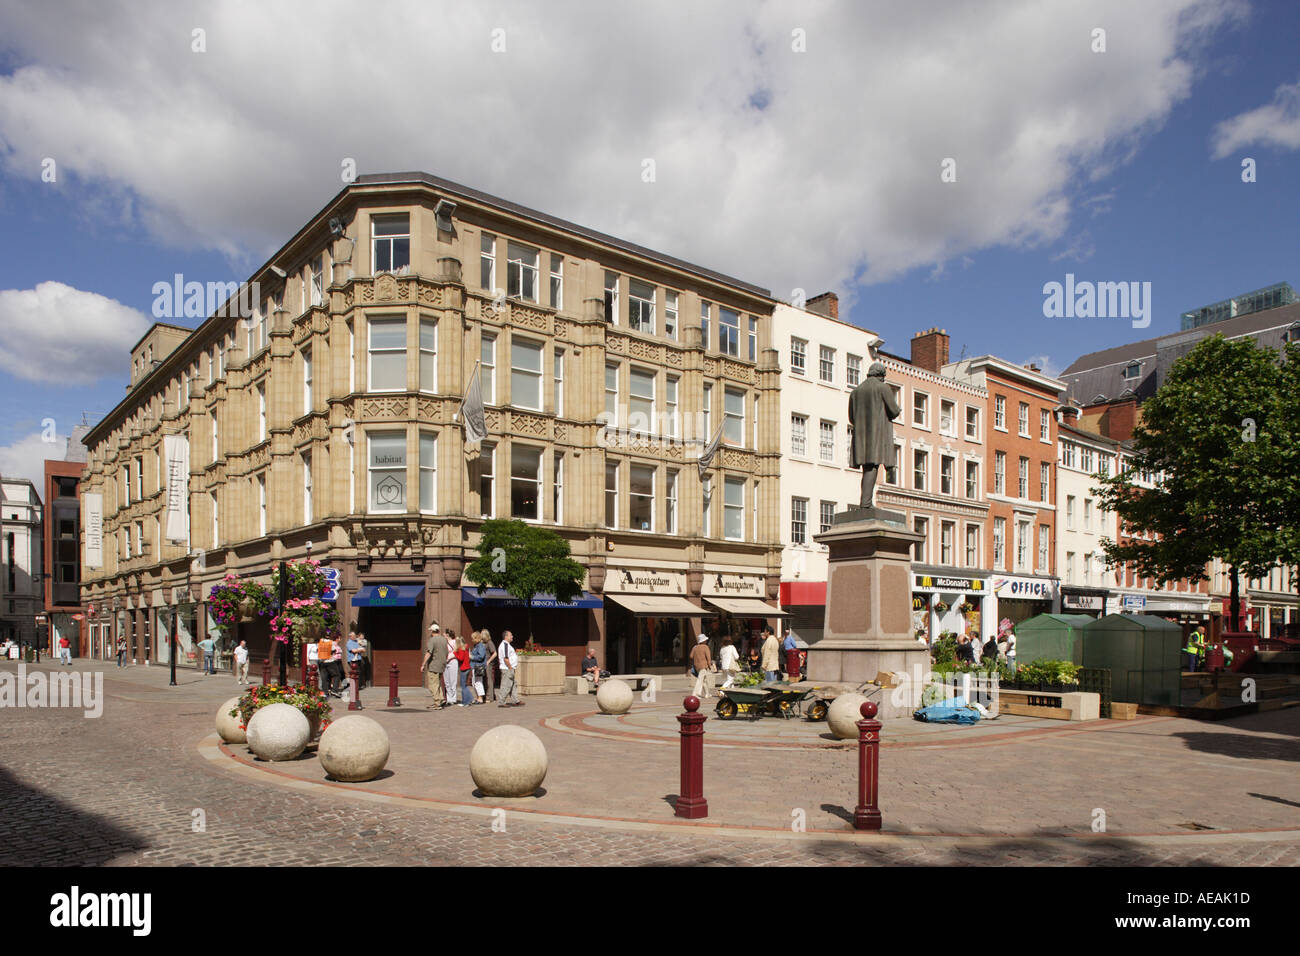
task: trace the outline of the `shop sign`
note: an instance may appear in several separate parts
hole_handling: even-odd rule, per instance
[[[992,588],[999,597],[1027,600],[1048,601],[1056,597],[1056,582],[1052,580],[1018,577],[1000,577],[992,579]]]
[[[912,601],[912,611],[924,611],[928,609],[928,605],[926,599],[923,597],[913,596]]]
[[[914,575],[915,583],[915,590],[929,590],[949,592],[963,592],[967,591],[980,592],[985,591],[985,582],[981,579],[924,575]]]
[[[762,599],[765,595],[763,577],[738,574],[705,573],[701,592],[703,596],[730,597],[749,596]]]
[[[604,590],[617,593],[633,593],[652,594],[656,593],[677,594],[686,594],[685,575],[681,572],[644,569],[620,568],[610,567]]]
[[[1123,595],[1121,599],[1121,609],[1126,610],[1141,611],[1145,609],[1146,605],[1146,597],[1142,595]]]
[[[1087,595],[1062,593],[1062,605],[1064,609],[1075,610],[1098,611],[1104,610],[1104,597],[1100,595]]]

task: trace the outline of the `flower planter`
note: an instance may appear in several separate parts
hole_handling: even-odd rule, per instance
[[[519,654],[519,692],[524,695],[563,694],[566,660],[563,655],[527,655]]]
[[[308,643],[316,643],[324,636],[325,628],[323,622],[313,621],[309,621],[303,625],[303,642]]]
[[[241,622],[253,621],[256,616],[257,611],[255,603],[251,601],[243,601],[238,606],[239,617]]]

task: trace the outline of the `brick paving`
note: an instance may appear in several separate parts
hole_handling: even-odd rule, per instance
[[[843,819],[854,803],[854,754],[835,747],[708,747],[705,780],[711,816],[700,824],[676,824],[668,798],[677,791],[677,753],[669,743],[578,733],[554,726],[568,718],[591,724],[592,698],[530,698],[526,708],[505,711],[491,706],[428,712],[422,691],[403,691],[403,709],[382,708],[386,692],[366,692],[367,714],[384,724],[393,740],[392,774],[376,782],[346,786],[326,782],[313,754],[286,764],[254,764],[241,747],[219,752],[211,734],[216,705],[238,692],[231,677],[180,672],[178,688],[167,688],[164,668],[103,668],[108,701],[99,720],[66,709],[0,709],[0,865],[482,864],[793,865],[929,864],[1300,865],[1300,710],[1278,711],[1215,724],[1160,718],[1069,727],[885,749],[881,804],[888,833],[854,835]],[[528,726],[544,740],[552,759],[544,797],[505,802],[505,832],[492,831],[494,803],[474,798],[467,770],[468,749],[482,729],[507,720]],[[1107,833],[1090,832],[1095,807],[1106,810]],[[790,832],[795,809],[804,811],[808,833]],[[204,832],[194,831],[194,810],[204,813]]]

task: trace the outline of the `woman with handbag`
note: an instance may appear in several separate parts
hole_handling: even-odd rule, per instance
[[[472,685],[475,695],[475,703],[483,703],[486,662],[488,655],[487,647],[484,641],[484,632],[472,632],[473,645],[470,654],[472,673]]]

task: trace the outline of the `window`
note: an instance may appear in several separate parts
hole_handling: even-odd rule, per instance
[[[1099,472],[1102,477],[1110,477],[1112,472],[1112,456],[1107,454],[1098,454],[1099,466]]]
[[[791,414],[791,454],[797,456],[806,456],[807,416]]]
[[[1000,451],[995,453],[994,476],[994,494],[1005,494],[1005,485],[1006,453]]]
[[[667,375],[665,381],[665,411],[663,433],[672,438],[676,438],[679,432],[678,423],[678,405],[679,377],[674,375]]]
[[[554,406],[555,414],[558,418],[563,416],[563,384],[564,350],[556,346],[553,351],[553,372]]]
[[[956,436],[955,413],[955,403],[951,401],[941,400],[941,412],[940,429],[941,433]]]
[[[995,429],[1006,431],[1006,400],[1004,396],[996,396],[995,401]]]
[[[606,271],[604,275],[604,298],[606,323],[618,324],[619,312],[619,277],[617,273]]]
[[[724,538],[731,540],[744,540],[744,513],[745,483],[743,479],[729,477],[725,479],[724,498]]]
[[[495,456],[496,446],[485,442],[482,446],[482,450],[479,460],[479,482],[480,510],[482,517],[495,517],[495,490],[494,486],[495,468]]]
[[[926,491],[927,489],[928,452],[920,450],[914,450],[913,461],[913,490]]]
[[[791,342],[791,370],[793,374],[804,375],[806,371],[806,357],[807,341],[792,337]]]
[[[994,519],[993,530],[994,568],[999,569],[1005,569],[1005,544],[1006,522],[1005,518],[998,517]]]
[[[1084,554],[1083,565],[1083,584],[1091,584],[1091,569],[1093,561],[1093,554],[1091,552]]]
[[[1043,573],[1047,573],[1049,569],[1050,537],[1050,526],[1046,524],[1039,525],[1038,558],[1038,570]]]
[[[353,323],[350,319],[347,323],[348,341],[347,362],[348,360],[348,388],[350,394],[356,391],[355,375],[356,369],[356,352],[355,331]]]
[[[1065,580],[1074,583],[1074,551],[1067,551],[1065,554]]]
[[[924,564],[927,560],[928,548],[928,519],[924,517],[914,517],[913,524],[913,531],[922,536],[921,540],[914,543],[913,548],[914,560]]]
[[[130,533],[129,528],[122,528],[122,552],[124,560],[130,560],[132,556]],[[13,537],[11,533],[8,537],[9,541],[9,548],[12,553]]]
[[[563,477],[564,455],[558,451],[553,453],[552,511],[553,521],[557,524],[563,523]]]
[[[214,410],[213,416],[211,422],[213,461],[220,459],[219,432],[218,421]]]
[[[820,454],[821,460],[831,462],[835,460],[834,454],[835,436],[835,423],[821,419],[819,426]]]
[[[511,382],[510,403],[517,407],[541,411],[542,407],[542,377],[543,345],[538,342],[533,342],[517,337],[511,337]]]
[[[1049,410],[1045,409],[1040,409],[1040,440],[1044,442],[1051,442],[1050,434],[1051,414]]]
[[[966,541],[965,548],[966,566],[970,568],[979,568],[979,548],[980,528],[976,525],[966,525]]]
[[[303,402],[303,414],[310,414],[313,408],[312,377],[313,373],[312,360],[312,353],[310,349],[302,351],[304,375]]]
[[[405,273],[409,269],[410,257],[409,217],[405,214],[373,216],[371,220],[372,242],[372,258],[374,274],[389,272]]]
[[[324,285],[323,280],[323,256],[317,256],[311,261],[310,272],[310,306],[317,307],[322,306]]]
[[[745,409],[745,391],[727,388],[724,394],[724,422],[723,435],[725,440],[738,445],[745,445]]]
[[[258,438],[259,442],[267,439],[267,415],[265,387],[259,385],[256,390],[258,405],[258,417],[259,427]]]
[[[834,377],[835,355],[835,349],[822,345],[819,349],[819,379],[824,382],[833,383]]]
[[[674,291],[666,291],[664,302],[664,334],[671,339],[676,339],[677,335],[678,313],[678,293]]]
[[[216,370],[215,374],[217,378],[224,378],[226,371],[227,344],[224,338],[218,345],[216,351]]]
[[[257,479],[259,507],[259,536],[267,536],[267,498],[266,479],[265,475],[259,475]]]
[[[420,510],[425,513],[436,513],[436,436],[432,433],[422,431],[419,436],[419,492]]]
[[[739,357],[739,314],[733,310],[720,306],[719,313],[719,351],[734,357]]]
[[[973,500],[978,498],[978,462],[970,461],[965,462],[965,497]]]
[[[373,318],[368,321],[369,343],[369,391],[403,391],[406,386],[406,322],[403,317],[389,318]]]
[[[1017,521],[1016,562],[1016,569],[1021,571],[1028,570],[1029,552],[1032,545],[1032,525],[1028,520]]]
[[[484,404],[490,405],[495,404],[495,353],[496,335],[491,333],[483,332],[481,338],[480,369],[480,381]]]
[[[490,295],[495,295],[496,290],[495,269],[496,262],[495,253],[495,236],[484,232],[481,236],[480,247],[481,251],[480,258],[480,288]]]
[[[954,564],[955,523],[944,521],[941,525],[940,541],[941,549],[940,560],[941,564],[950,566]]]
[[[430,392],[436,391],[437,324],[435,320],[422,318],[419,324],[420,329],[419,350],[419,387],[421,391]]]
[[[629,411],[628,428],[634,432],[648,433],[653,429],[655,421],[655,375],[653,371],[631,367],[629,373]]]
[[[888,484],[899,486],[900,482],[899,474],[901,469],[900,464],[903,458],[902,445],[896,442],[894,448],[894,462],[885,466],[885,480]]]
[[[507,282],[507,297],[533,302],[538,302],[538,291],[539,249],[508,241],[507,246],[508,271]]]
[[[1050,483],[1050,464],[1043,461],[1040,465],[1040,502],[1047,502],[1049,499]]]
[[[834,501],[820,500],[820,532],[824,533],[831,530],[834,521],[835,505]]]
[[[1123,380],[1130,381],[1138,379],[1140,376],[1141,367],[1140,363],[1135,361],[1127,365],[1123,371]]]
[[[563,257],[555,254],[550,254],[549,305],[557,311],[563,309]]]
[[[1074,510],[1075,496],[1069,494],[1066,499],[1066,528],[1072,530],[1074,526]]]
[[[631,530],[648,531],[654,530],[654,491],[656,468],[636,464],[630,466],[630,486],[629,501]]]
[[[677,520],[678,486],[679,471],[675,470],[668,470],[666,481],[666,510],[664,528],[665,533],[672,534],[678,534]]]
[[[312,496],[313,485],[311,465],[311,456],[308,452],[302,455],[304,504],[303,511],[303,520],[305,525],[310,525],[314,520]]]
[[[705,432],[703,437],[707,441],[712,439],[713,431],[712,406],[711,398],[712,390],[712,384],[706,383],[703,387],[703,398],[702,409],[705,425]]]
[[[1023,437],[1029,437],[1029,404],[1022,402],[1018,406],[1018,433]]]
[[[212,544],[214,548],[220,544],[219,525],[218,499],[216,493],[212,492],[209,496],[210,500],[210,507],[212,519]]]
[[[1083,503],[1083,529],[1090,532],[1092,523],[1092,498],[1084,498]]]
[[[655,334],[655,286],[632,278],[629,288],[629,326],[632,330],[648,334]]]
[[[406,437],[403,431],[369,433],[368,438],[369,460],[369,511],[374,512],[406,512]]]
[[[749,318],[748,341],[748,355],[749,361],[754,362],[757,360],[758,323],[756,318],[752,316]]]
[[[707,350],[712,346],[710,328],[711,304],[706,301],[701,303],[701,319],[700,323],[701,331],[701,343],[703,348]]]
[[[1071,469],[1076,468],[1076,446],[1070,442],[1062,442],[1061,447],[1062,465]]]
[[[1017,496],[1021,499],[1028,499],[1028,489],[1029,459],[1025,457],[1020,457],[1018,471],[1018,485]]]
[[[849,353],[846,357],[846,383],[851,388],[855,388],[860,384],[861,376],[861,357]]]
[[[978,408],[971,406],[966,406],[965,413],[965,434],[967,439],[974,440],[979,440],[979,419],[980,413]]]
[[[541,448],[517,444],[512,444],[510,449],[511,467],[511,518],[534,520],[541,520],[541,463],[543,450]]]
[[[617,462],[606,462],[605,503],[605,526],[612,529],[618,528],[618,476],[619,466]]]
[[[791,498],[791,540],[793,544],[805,544],[807,540],[807,513],[808,499],[796,498]]]
[[[922,428],[928,428],[928,402],[929,396],[920,392],[914,391],[913,400],[913,424]]]
[[[188,408],[190,397],[189,376],[188,369],[182,372],[179,388],[179,404],[181,409]],[[252,351],[250,347],[250,356]]]
[[[1092,449],[1087,447],[1080,447],[1080,467],[1082,471],[1091,474],[1094,470],[1094,453]]]
[[[953,495],[955,487],[955,458],[948,456],[941,456],[941,477],[940,493],[946,495]]]
[[[135,459],[136,493],[137,500],[142,500],[144,497],[143,470],[143,457]]]

